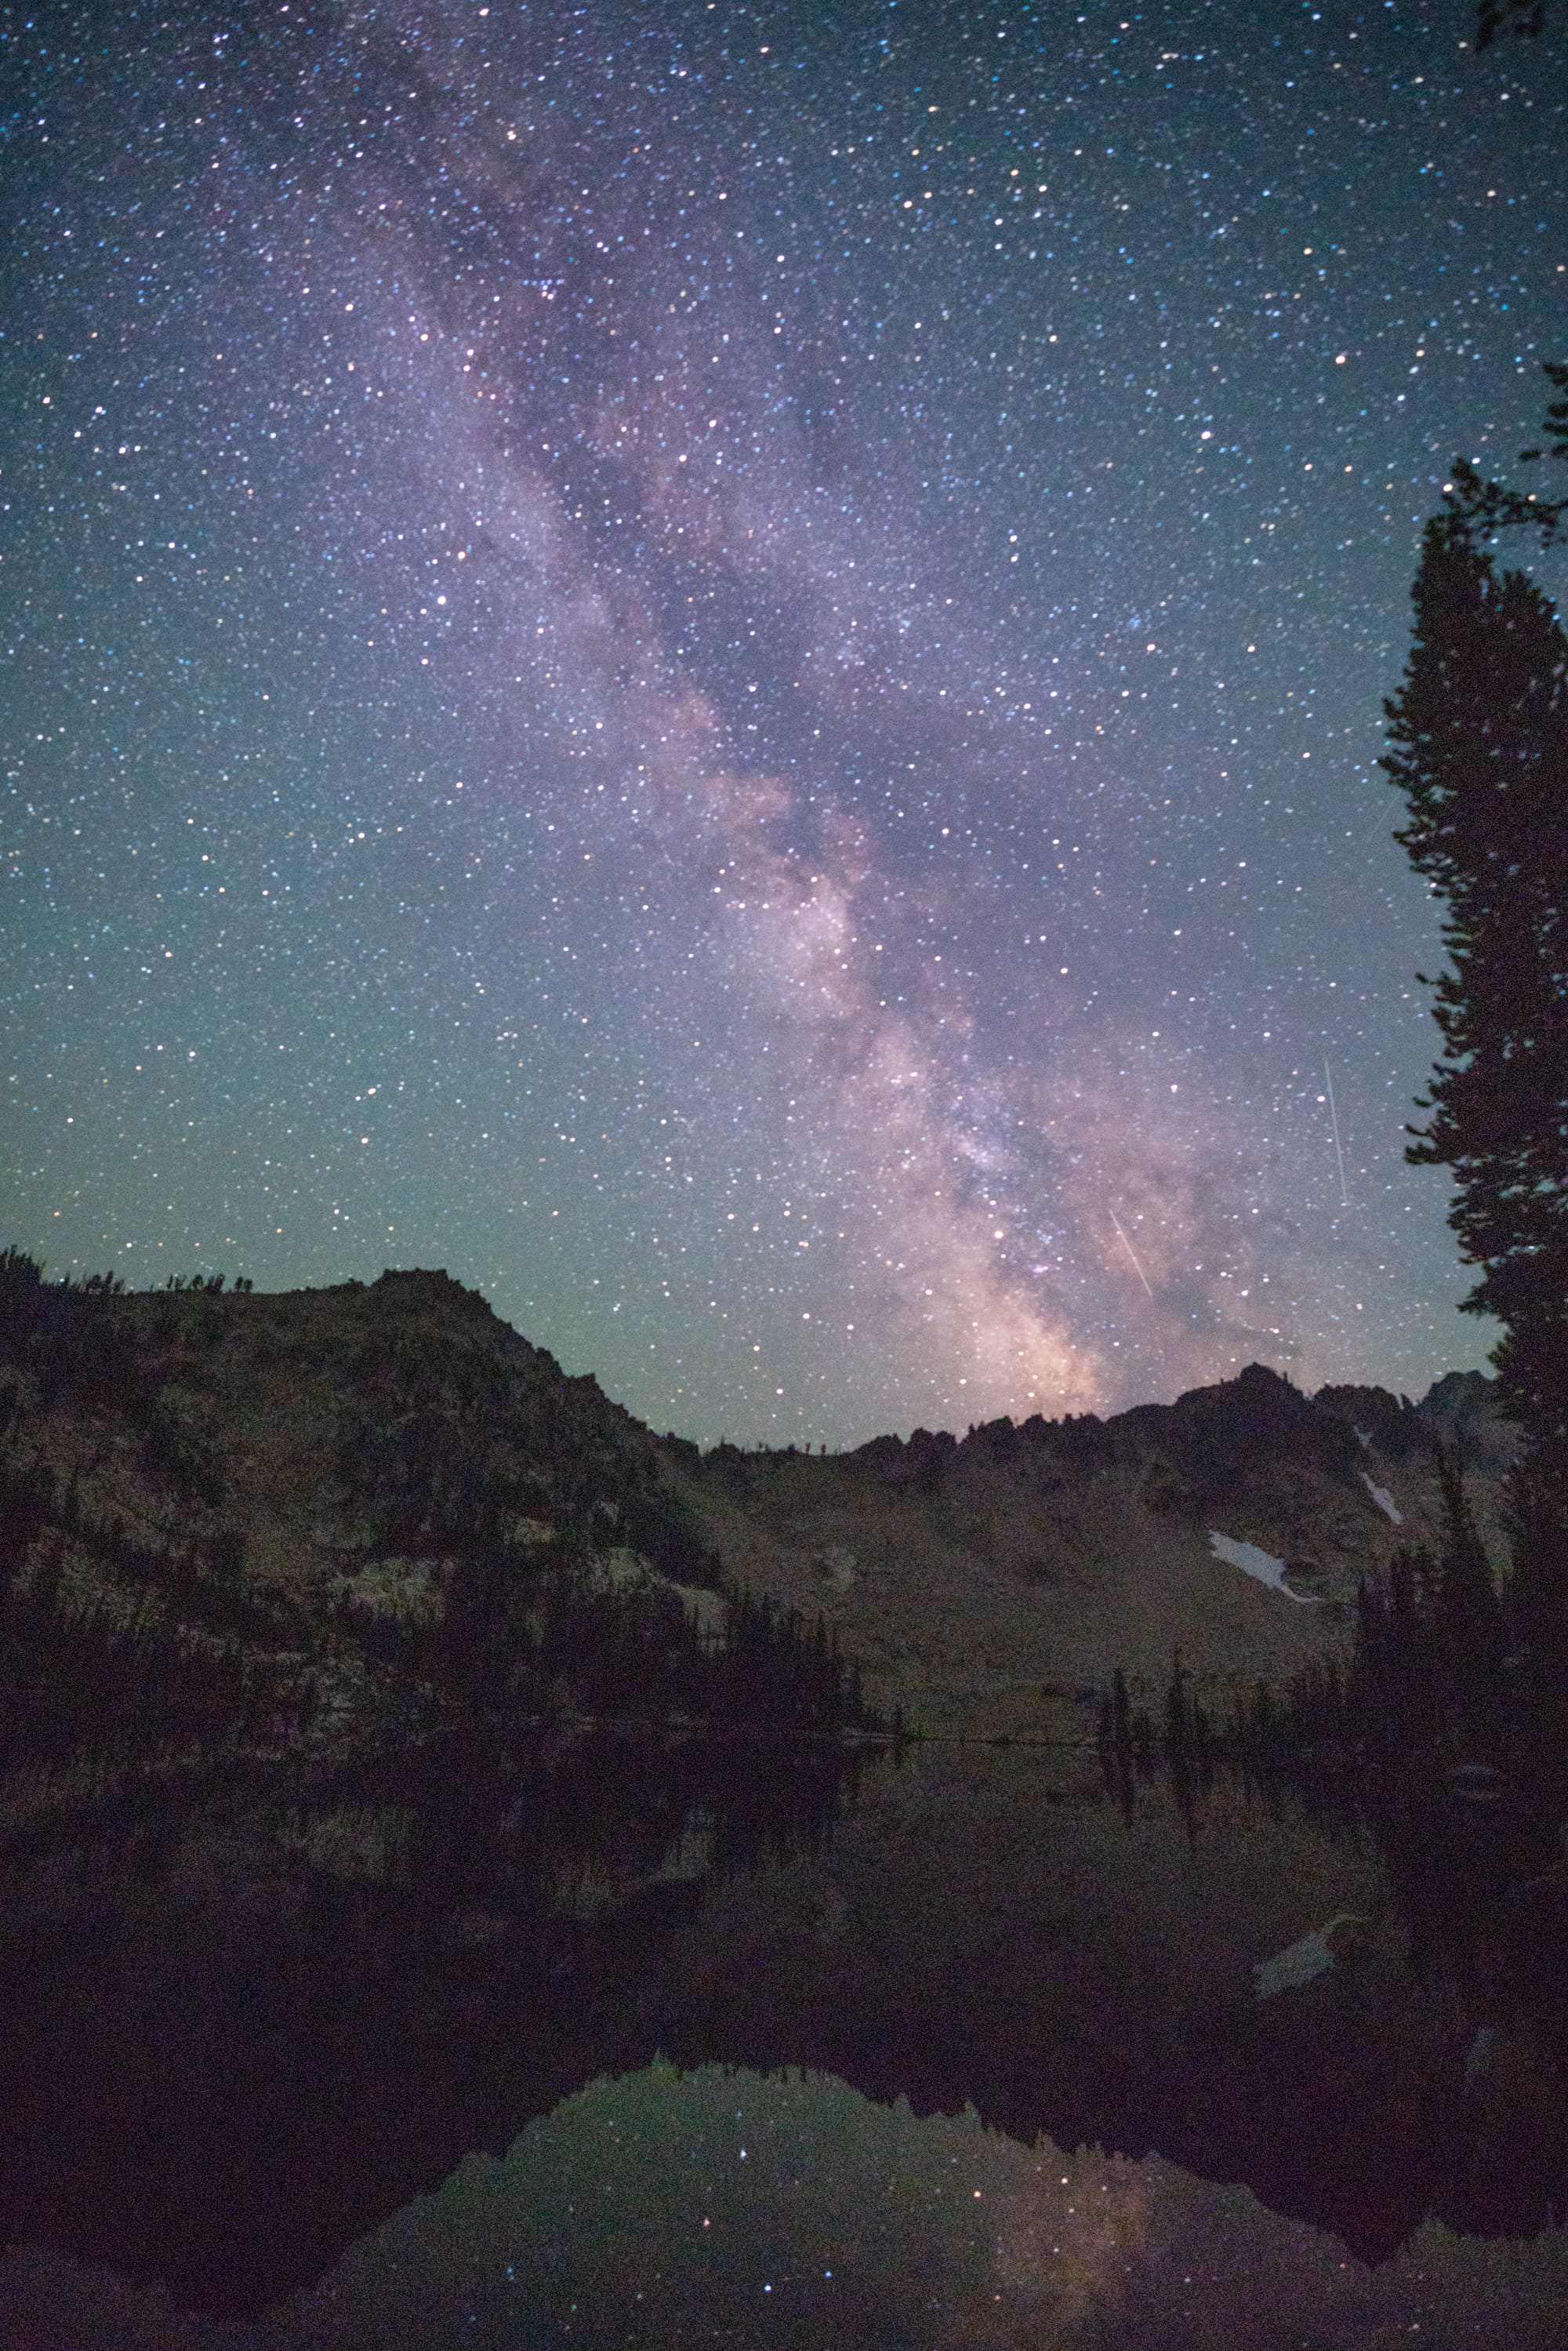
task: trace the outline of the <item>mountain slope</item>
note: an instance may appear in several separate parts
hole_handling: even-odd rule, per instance
[[[37,1267],[11,1254],[0,1268],[0,1749],[27,1756],[110,1740],[135,1746],[371,1751],[462,1720],[594,1715],[828,1729],[853,1717],[846,1671],[777,1612],[719,1592],[723,1565],[698,1536],[665,1465],[671,1452],[585,1379],[571,1379],[443,1273],[388,1274],[373,1284],[269,1297],[200,1287],[135,1295],[40,1282]]]
[[[1343,1639],[1359,1577],[1379,1573],[1398,1544],[1439,1541],[1438,1446],[1458,1447],[1470,1499],[1495,1563],[1503,1555],[1498,1508],[1512,1439],[1480,1374],[1448,1375],[1420,1406],[1374,1389],[1326,1389],[1311,1400],[1270,1371],[1252,1364],[1235,1380],[1112,1418],[988,1424],[957,1440],[918,1431],[905,1443],[885,1437],[844,1456],[749,1455],[722,1448],[683,1475],[695,1517],[732,1572],[803,1608],[822,1610],[884,1704],[898,1700],[922,1727],[981,1735],[1071,1735],[1082,1729],[1082,1695],[1121,1662],[1151,1687],[1164,1683],[1176,1647],[1200,1679],[1242,1684],[1282,1677]],[[1214,1532],[1285,1562],[1290,1590],[1270,1590],[1215,1554]]]
[[[1345,1636],[1348,1603],[1400,1543],[1437,1538],[1439,1445],[1458,1446],[1493,1560],[1510,1436],[1479,1374],[1450,1375],[1417,1407],[1374,1389],[1325,1389],[1313,1400],[1257,1364],[1228,1383],[1119,1416],[881,1438],[842,1456],[713,1450],[653,1434],[439,1272],[385,1273],[376,1283],[271,1296],[194,1287],[141,1294],[47,1283],[14,1253],[0,1261],[0,1580],[9,1664],[0,1740],[68,1743],[107,1721],[137,1735],[203,1740],[241,1719],[253,1744],[377,1743],[468,1712],[624,1713],[831,1727],[853,1713],[836,1656],[758,1599],[817,1620],[865,1670],[868,1695],[925,1729],[1032,1737],[1082,1733],[1088,1695],[1117,1665],[1162,1683],[1176,1646],[1200,1680],[1279,1679]],[[1238,1544],[1286,1564],[1282,1589],[1241,1572]]]

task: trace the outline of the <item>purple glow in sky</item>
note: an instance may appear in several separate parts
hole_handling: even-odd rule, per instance
[[[439,1263],[645,1418],[702,1438],[854,1441],[879,1430],[1128,1405],[1267,1360],[1305,1384],[1361,1378],[1410,1390],[1482,1356],[1437,1172],[1405,1167],[1402,1134],[1437,1046],[1416,972],[1437,956],[1433,911],[1389,838],[1397,807],[1374,765],[1404,658],[1416,542],[1457,449],[1500,466],[1532,434],[1568,312],[1563,35],[1472,57],[1469,8],[1192,5],[1128,16],[994,6],[481,6],[430,4],[45,14],[13,48],[15,239],[1,340],[9,970],[8,1235],[60,1268],[112,1266],[134,1283],[203,1266],[286,1287]]]

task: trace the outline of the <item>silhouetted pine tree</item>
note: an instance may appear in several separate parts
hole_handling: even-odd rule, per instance
[[[1178,1648],[1174,1652],[1171,1677],[1166,1688],[1165,1749],[1167,1761],[1174,1766],[1185,1766],[1190,1758],[1192,1744],[1192,1726],[1188,1687],[1190,1677],[1182,1663]]]
[[[1474,1521],[1457,1458],[1446,1448],[1439,1458],[1439,1478],[1445,1520],[1445,1537],[1433,1605],[1433,1627],[1438,1664],[1452,1692],[1458,1697],[1472,1686],[1482,1687],[1494,1683],[1506,1648],[1506,1630],[1490,1562]]]
[[[1451,1217],[1466,1259],[1485,1270],[1466,1308],[1496,1315],[1509,1329],[1497,1360],[1506,1396],[1560,1434],[1568,1419],[1568,644],[1550,601],[1521,572],[1498,573],[1460,521],[1448,515],[1429,522],[1416,591],[1416,639],[1400,697],[1389,706],[1393,750],[1382,763],[1410,805],[1410,821],[1395,836],[1445,903],[1444,941],[1453,966],[1431,984],[1446,1050],[1423,1104],[1434,1113],[1406,1155],[1415,1164],[1452,1165],[1459,1189]]]
[[[1464,1309],[1497,1317],[1505,1335],[1493,1354],[1503,1398],[1526,1431],[1529,1466],[1517,1482],[1514,1609],[1524,1635],[1554,1662],[1568,1662],[1568,643],[1551,601],[1522,571],[1502,571],[1477,543],[1473,517],[1453,499],[1427,526],[1415,590],[1416,637],[1402,691],[1389,708],[1391,750],[1381,763],[1406,799],[1410,820],[1396,836],[1442,901],[1449,968],[1429,982],[1445,1047],[1422,1106],[1432,1113],[1406,1152],[1413,1164],[1450,1166],[1457,1186],[1450,1219],[1464,1258],[1483,1271]]]

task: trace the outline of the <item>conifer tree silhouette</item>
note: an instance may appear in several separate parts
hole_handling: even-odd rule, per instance
[[[1450,1219],[1464,1259],[1482,1270],[1463,1308],[1497,1317],[1505,1333],[1492,1356],[1504,1401],[1526,1432],[1527,1456],[1515,1479],[1515,1612],[1523,1638],[1568,1665],[1568,642],[1551,598],[1522,570],[1500,570],[1482,538],[1520,523],[1539,522],[1549,538],[1559,509],[1527,511],[1517,496],[1456,467],[1456,488],[1427,528],[1415,590],[1415,640],[1401,692],[1387,706],[1390,748],[1381,763],[1407,802],[1408,820],[1395,836],[1442,902],[1449,968],[1429,981],[1444,1049],[1421,1106],[1432,1114],[1406,1151],[1413,1164],[1448,1165],[1457,1183]],[[1560,391],[1568,371],[1547,371]]]

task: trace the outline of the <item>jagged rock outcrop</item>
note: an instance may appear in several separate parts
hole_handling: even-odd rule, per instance
[[[689,1487],[709,1538],[737,1573],[828,1617],[885,1702],[897,1698],[922,1725],[988,1735],[1072,1735],[1082,1728],[1085,1696],[1120,1662],[1151,1688],[1163,1685],[1176,1648],[1203,1684],[1279,1680],[1345,1637],[1358,1579],[1381,1573],[1396,1545],[1440,1541],[1439,1447],[1455,1447],[1494,1564],[1504,1557],[1498,1500],[1514,1439],[1482,1374],[1449,1374],[1420,1405],[1375,1389],[1333,1387],[1309,1397],[1271,1370],[1253,1364],[1233,1380],[1110,1418],[997,1420],[956,1438],[917,1429],[906,1442],[886,1436],[838,1458],[719,1451]],[[1214,1553],[1214,1531],[1284,1561],[1291,1591],[1272,1591]]]

